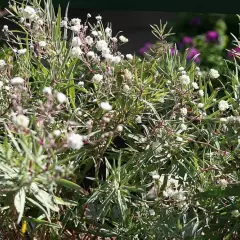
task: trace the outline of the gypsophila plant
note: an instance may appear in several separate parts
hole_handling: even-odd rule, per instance
[[[152,25],[153,34],[160,40],[157,55],[153,48],[146,59],[139,59],[130,53],[125,56],[119,51],[121,45],[130,41],[127,37],[114,31],[109,24],[104,23],[101,16],[86,15],[81,18],[68,19],[67,10],[65,16],[61,16],[61,8],[56,15],[50,0],[44,1],[31,0],[26,3],[11,1],[9,21],[16,23],[20,30],[14,30],[5,26],[3,30],[9,51],[5,51],[0,60],[0,132],[0,170],[1,234],[4,239],[21,239],[26,236],[32,239],[154,239],[238,239],[240,226],[239,218],[240,214],[239,160],[240,98],[238,71],[239,67],[235,60],[235,71],[229,69],[224,77],[228,82],[222,82],[223,75],[220,70],[211,69],[205,75],[194,61],[187,61],[185,56],[172,54],[172,44],[166,41],[172,33],[166,30],[168,25]],[[219,88],[213,87],[212,81],[218,82]]]

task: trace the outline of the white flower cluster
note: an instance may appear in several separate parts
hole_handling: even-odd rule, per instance
[[[217,70],[213,69],[210,69],[209,73],[209,77],[212,79],[215,79],[219,77],[220,76]]]
[[[18,115],[13,118],[13,122],[17,127],[22,128],[26,128],[28,127],[30,120],[29,122],[29,118],[24,115],[20,114],[22,115]]]
[[[188,191],[183,191],[180,185],[179,184],[179,180],[170,176],[168,176],[167,183],[163,192],[163,197],[168,198],[170,198],[176,202],[178,207],[182,208],[187,205],[186,204],[185,199],[186,201],[186,192]],[[161,175],[161,178],[157,173],[153,173],[152,177],[153,177],[154,180],[158,182],[160,188],[163,184],[164,182],[165,175]]]
[[[69,133],[71,134],[68,134],[67,138],[67,142],[68,148],[75,150],[78,150],[82,148],[84,144],[83,140],[84,140],[83,136],[78,134],[73,133]]]
[[[179,78],[179,82],[180,81],[182,85],[186,85],[190,84],[190,80],[189,76],[184,74],[185,75],[181,75]]]
[[[221,117],[220,122],[225,123],[233,124],[237,124],[240,125],[240,116],[228,116],[230,117],[222,118]]]
[[[222,100],[218,103],[218,107],[220,111],[225,111],[230,107],[227,101],[223,100]]]

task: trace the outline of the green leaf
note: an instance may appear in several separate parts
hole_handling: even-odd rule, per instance
[[[42,225],[53,227],[60,228],[60,226],[56,224],[50,223],[47,221],[39,219],[33,218],[23,217],[23,221],[24,219],[25,221],[37,224]]]
[[[56,181],[57,184],[73,190],[82,190],[82,188],[78,185],[70,181],[64,179],[60,179]]]

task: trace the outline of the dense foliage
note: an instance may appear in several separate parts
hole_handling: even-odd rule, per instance
[[[0,116],[0,170],[1,234],[4,239],[20,239],[24,236],[33,239],[114,239],[238,239],[240,197],[239,174],[239,123],[240,84],[238,76],[239,67],[237,61],[225,63],[224,84],[221,70],[209,69],[203,73],[193,60],[188,61],[186,55],[172,54],[172,44],[166,41],[172,35],[165,24],[151,26],[153,34],[159,39],[158,47],[148,54],[147,58],[140,59],[130,54],[123,56],[118,49],[122,44],[127,43],[128,39],[119,33],[114,34],[110,24],[103,24],[101,16],[95,16],[93,22],[90,14],[80,19],[68,19],[67,14],[61,17],[61,8],[55,16],[50,0],[45,1],[43,8],[38,0],[32,0],[26,5],[12,1],[10,20],[22,27],[20,32],[4,26],[3,30],[9,50],[4,50],[0,62]]]

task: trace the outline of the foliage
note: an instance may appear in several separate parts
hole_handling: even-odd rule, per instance
[[[166,25],[152,25],[152,32],[159,40],[159,47],[142,60],[130,54],[124,56],[118,51],[118,47],[129,40],[118,33],[114,36],[110,24],[104,27],[101,16],[96,16],[96,21],[91,21],[90,13],[85,20],[75,19],[68,20],[67,13],[63,18],[60,7],[56,14],[49,0],[45,1],[42,8],[39,1],[33,0],[26,4],[12,1],[10,20],[19,25],[23,31],[10,30],[5,26],[3,30],[10,51],[4,51],[4,57],[0,60],[1,96],[0,113],[1,117],[0,164],[0,174],[1,230],[4,239],[19,239],[28,235],[30,239],[92,239],[98,237],[104,239],[213,239],[237,239],[239,227],[239,165],[238,161],[239,147],[239,107],[240,99],[238,71],[239,67],[237,60],[230,63],[231,68],[226,64],[226,83],[222,84],[223,72],[212,69],[203,74],[194,61],[187,61],[186,56],[171,54],[171,44],[166,40],[171,34]]]

